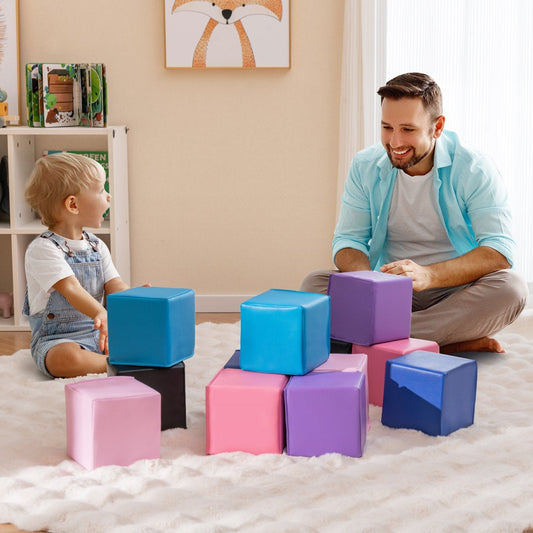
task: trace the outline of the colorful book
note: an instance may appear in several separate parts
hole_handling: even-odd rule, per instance
[[[49,127],[75,126],[79,125],[80,119],[80,104],[81,94],[79,68],[78,64],[42,64],[42,74],[44,126]]]
[[[26,123],[29,127],[33,127],[33,100],[32,81],[31,74],[33,69],[36,65],[31,63],[25,64],[26,99]]]
[[[90,70],[91,96],[90,100],[91,112],[91,125],[94,127],[103,127],[105,123],[104,116],[104,86],[102,68],[102,64],[93,64],[90,65],[91,72]]]
[[[103,127],[107,125],[108,103],[108,94],[105,63],[27,63],[26,68],[26,95],[27,125],[35,127],[57,127],[72,126]]]
[[[80,64],[79,72],[80,76],[81,103],[80,108],[80,126],[91,126],[90,99],[91,90],[90,77],[90,66],[87,64]]]
[[[37,127],[41,127],[40,112],[40,104],[41,100],[40,95],[40,86],[39,81],[40,77],[39,70],[39,65],[37,64],[32,67],[31,73],[31,79],[32,101],[32,118],[33,126]]]

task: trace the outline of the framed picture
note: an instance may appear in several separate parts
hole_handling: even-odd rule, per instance
[[[19,79],[19,61],[18,16],[19,0],[0,0],[0,106],[2,101],[7,102],[8,106],[8,114],[10,117],[15,116],[19,117],[18,121],[11,119],[10,124],[20,124],[20,100]]]
[[[165,52],[166,68],[243,68],[247,69],[264,68],[290,68],[290,19],[289,0],[249,0],[245,3],[237,0],[164,0],[165,18]]]

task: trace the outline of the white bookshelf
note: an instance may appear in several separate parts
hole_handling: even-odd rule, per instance
[[[26,283],[24,269],[24,254],[29,243],[46,229],[25,202],[24,189],[35,162],[47,150],[95,150],[108,152],[109,166],[109,191],[112,197],[109,218],[103,223],[101,228],[86,228],[104,240],[110,249],[115,264],[123,280],[130,285],[129,207],[128,201],[127,128],[123,126],[111,126],[104,128],[46,128],[14,127],[0,128],[0,157],[7,154],[8,160],[10,214],[0,220],[0,292],[13,292],[14,302],[14,315],[7,320],[0,314],[0,331],[28,330],[29,326],[22,312]]]

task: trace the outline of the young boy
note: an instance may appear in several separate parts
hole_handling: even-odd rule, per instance
[[[106,372],[106,356],[108,344],[107,313],[104,307],[104,296],[128,288],[119,276],[106,245],[97,237],[85,231],[84,227],[100,227],[104,214],[109,207],[110,196],[104,189],[105,173],[100,164],[85,156],[67,153],[47,155],[37,161],[25,191],[26,201],[40,216],[43,223],[49,229],[31,242],[25,254],[27,289],[24,312],[28,317],[32,331],[31,352],[34,360],[40,370],[49,377],[70,377]]]

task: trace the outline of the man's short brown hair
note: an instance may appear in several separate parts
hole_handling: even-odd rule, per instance
[[[386,98],[397,100],[403,98],[421,98],[424,106],[431,116],[432,120],[436,120],[442,113],[442,94],[440,88],[434,80],[426,74],[414,72],[400,75],[388,81],[384,86],[380,87],[377,92],[381,97],[381,103]]]

